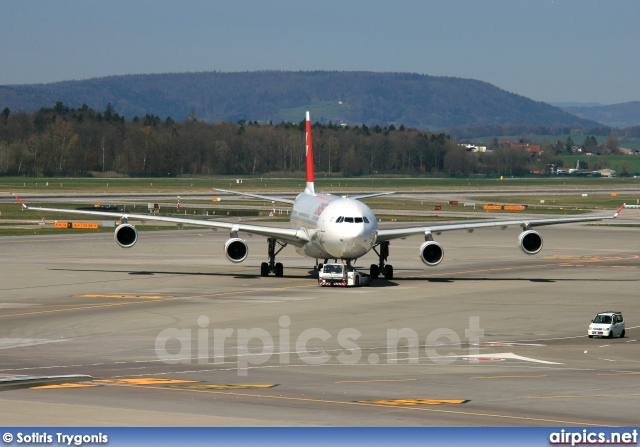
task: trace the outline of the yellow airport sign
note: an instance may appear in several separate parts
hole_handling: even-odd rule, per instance
[[[63,222],[55,221],[54,224],[54,228],[63,229],[70,229],[68,228],[77,229],[99,229],[99,224],[95,222]]]
[[[99,227],[98,223],[94,222],[73,222],[72,224],[72,228],[77,229],[98,229]]]

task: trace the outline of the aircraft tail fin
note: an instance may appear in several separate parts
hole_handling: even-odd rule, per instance
[[[308,110],[306,113],[306,182],[305,193],[315,195],[314,176],[313,158],[312,143],[311,130],[310,115]]]

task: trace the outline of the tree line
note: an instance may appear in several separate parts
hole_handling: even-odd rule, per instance
[[[54,107],[42,109],[34,113],[12,112],[6,107],[0,114],[0,175],[41,177],[113,175],[134,176],[233,175],[268,175],[303,176],[305,164],[305,122],[276,124],[247,121],[208,123],[199,120],[194,110],[186,120],[179,122],[149,114],[126,121],[109,103],[104,111],[98,112],[85,105],[75,110],[58,101]],[[563,145],[544,145],[543,156],[534,156],[520,148],[512,148],[499,144],[496,137],[493,153],[472,154],[443,132],[427,132],[403,126],[345,126],[316,122],[313,126],[314,163],[316,172],[334,176],[354,176],[384,174],[401,175],[436,175],[465,176],[476,174],[491,175],[525,175],[536,169],[543,171],[549,163],[559,163],[558,154],[563,153]]]

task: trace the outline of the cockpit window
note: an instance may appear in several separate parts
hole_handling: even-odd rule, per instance
[[[349,217],[339,216],[335,221],[335,223],[344,223],[342,222],[349,223],[361,223],[366,222],[364,223],[369,223],[369,220],[365,217]]]

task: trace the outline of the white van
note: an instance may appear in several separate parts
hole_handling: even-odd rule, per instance
[[[618,311],[605,311],[597,314],[591,322],[588,329],[588,337],[598,336],[612,338],[619,335],[622,339],[625,335],[625,326],[622,314]]]

